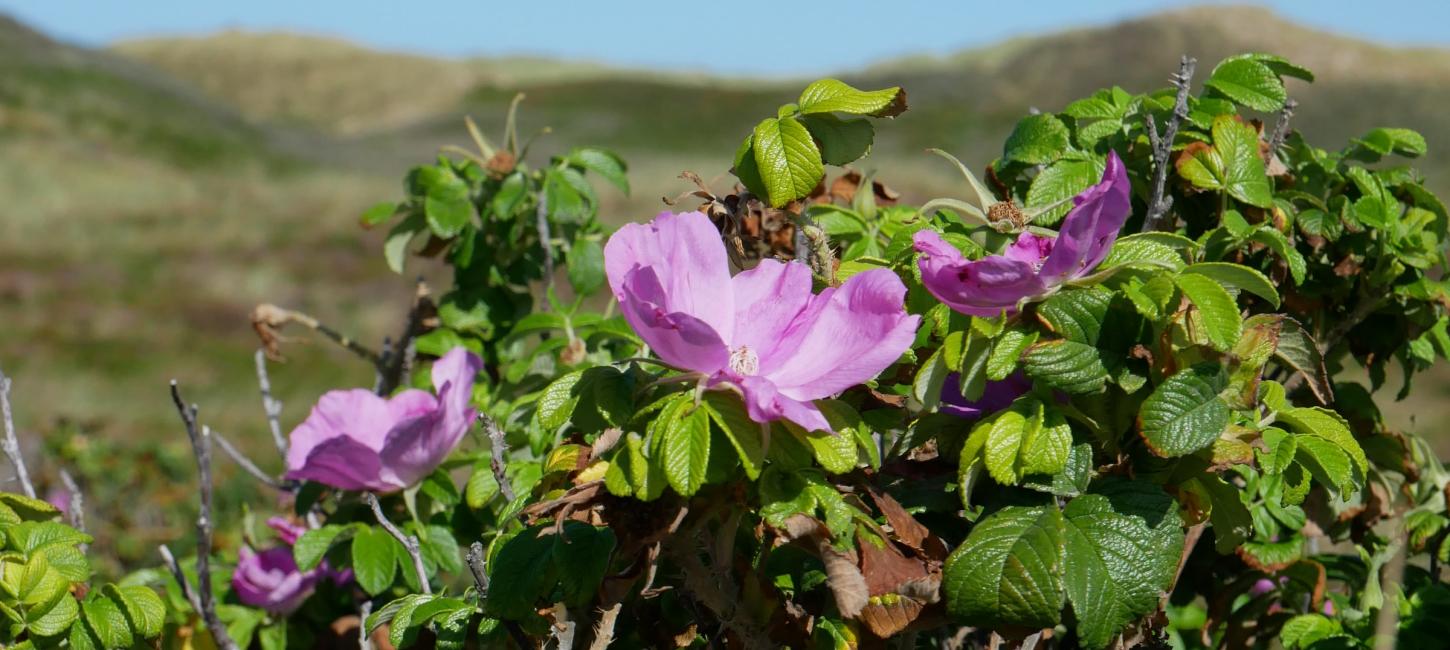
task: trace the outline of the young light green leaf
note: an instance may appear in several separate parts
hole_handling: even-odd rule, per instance
[[[821,154],[810,133],[802,123],[793,117],[780,118],[766,118],[755,127],[751,142],[755,163],[772,207],[782,207],[794,200],[809,195],[825,175]]]
[[[1206,276],[1229,288],[1254,294],[1268,301],[1272,307],[1277,308],[1280,300],[1278,293],[1271,281],[1259,271],[1242,265],[1223,262],[1204,262],[1191,265],[1182,270],[1181,274],[1194,274]]]
[[[716,426],[732,444],[740,458],[744,471],[749,479],[754,480],[758,478],[765,459],[765,451],[763,445],[763,428],[758,424],[751,420],[739,397],[732,393],[721,391],[710,391],[704,395],[702,407],[707,408],[710,416]]]
[[[398,555],[399,545],[388,532],[378,527],[368,527],[358,531],[353,538],[351,546],[354,576],[359,586],[368,593],[374,595],[380,594],[391,586],[400,559]]]
[[[627,177],[627,166],[621,158],[612,152],[602,149],[585,147],[572,149],[565,159],[571,164],[586,169],[602,177],[627,195],[631,192]]]
[[[1283,84],[1274,70],[1264,63],[1250,58],[1235,57],[1222,62],[1212,72],[1205,85],[1221,93],[1225,96],[1247,107],[1263,112],[1275,112],[1281,108],[1287,98],[1287,93]]]
[[[1214,348],[1223,351],[1231,349],[1238,339],[1242,328],[1242,319],[1235,300],[1218,282],[1203,275],[1184,274],[1176,277],[1175,282],[1196,309],[1197,318],[1190,321],[1190,325],[1201,329],[1201,333]]]
[[[683,496],[691,496],[703,485],[710,455],[710,444],[709,413],[707,409],[695,407],[692,400],[685,396],[665,408],[659,416],[664,421],[662,451],[663,468],[670,486]]]
[[[1060,222],[1072,207],[1071,202],[1065,200],[1080,193],[1097,182],[1101,177],[1104,165],[1096,160],[1085,160],[1071,158],[1059,160],[1046,167],[1032,179],[1025,201],[1025,207],[1029,213],[1042,210],[1033,217],[1033,223],[1044,226],[1053,226]]]
[[[821,79],[810,84],[803,91],[799,99],[797,109],[803,114],[838,112],[859,115],[869,115],[877,117],[895,117],[906,110],[905,94],[900,87],[894,87],[872,91],[862,91],[836,79]]]

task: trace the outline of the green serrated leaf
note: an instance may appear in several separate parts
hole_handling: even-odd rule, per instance
[[[1287,98],[1287,93],[1283,84],[1274,70],[1264,63],[1250,58],[1231,58],[1219,64],[1212,72],[1205,85],[1219,92],[1238,103],[1261,112],[1275,112],[1281,108]]]
[[[491,615],[505,619],[518,620],[533,615],[536,601],[552,590],[557,581],[557,571],[553,556],[555,545],[552,522],[525,529],[507,540],[488,564],[490,575],[490,588],[486,608]]]
[[[579,234],[575,239],[566,256],[567,276],[571,286],[577,295],[586,296],[591,294],[603,285],[605,279],[603,250],[598,240]]]
[[[602,149],[585,147],[572,149],[565,159],[571,164],[586,169],[602,177],[615,186],[626,195],[631,191],[627,177],[627,166],[621,158],[612,152]]]
[[[386,530],[375,527],[369,527],[358,530],[353,537],[351,547],[354,576],[358,584],[368,593],[374,595],[380,594],[392,585],[394,576],[400,560],[396,552],[397,543]]]
[[[1037,314],[1050,331],[1069,341],[1091,345],[1096,345],[1111,302],[1112,293],[1100,287],[1070,290],[1055,294],[1038,307]]]
[[[1023,365],[1028,376],[1046,386],[1074,394],[1086,394],[1100,392],[1107,383],[1108,374],[1097,348],[1092,345],[1060,339],[1036,342],[1028,347],[1023,357]]]
[[[671,487],[682,496],[692,496],[704,483],[710,455],[709,410],[702,408],[696,408],[687,395],[665,408],[659,416],[664,424],[661,450],[664,473]]]
[[[731,443],[739,456],[744,470],[749,479],[754,480],[758,478],[765,459],[765,450],[763,446],[763,429],[759,424],[750,419],[745,407],[737,395],[721,391],[713,391],[705,393],[702,406],[708,409],[709,414],[716,426]]]
[[[1184,542],[1174,500],[1152,483],[1120,481],[1112,495],[1087,494],[1072,500],[1063,511],[1065,554],[1063,580],[1066,593],[1076,615],[1078,636],[1086,648],[1105,648],[1123,627],[1129,623],[1157,610],[1161,594],[1169,587]]]
[[[816,139],[819,144],[822,158],[825,163],[839,166],[848,164],[863,157],[870,151],[874,138],[874,128],[869,121],[863,118],[842,119],[828,113],[803,116],[800,121]]]
[[[1160,384],[1144,402],[1139,415],[1141,434],[1148,446],[1156,455],[1167,458],[1183,456],[1207,447],[1220,436],[1230,422],[1231,412],[1228,405],[1217,395],[1224,389],[1224,379],[1220,370],[1215,366],[1200,365],[1180,371]]]
[[[1060,158],[1069,145],[1069,130],[1056,115],[1044,114],[1030,115],[1020,120],[1004,145],[1003,159],[1030,164],[1043,164],[1052,162]]]
[[[1197,330],[1201,333],[1214,348],[1223,351],[1230,350],[1238,340],[1242,327],[1242,318],[1234,298],[1216,281],[1205,276],[1193,274],[1176,276],[1175,282],[1196,309],[1197,318],[1189,322]]]
[[[565,604],[572,606],[584,606],[593,600],[608,569],[615,544],[615,536],[608,527],[596,527],[576,521],[566,521],[560,535],[556,535],[553,558]]]
[[[1278,308],[1280,299],[1274,284],[1259,271],[1242,265],[1222,262],[1204,262],[1191,265],[1183,269],[1181,273],[1201,275],[1213,279],[1226,287],[1254,294],[1268,301],[1272,307]]]
[[[1037,629],[1055,626],[1060,620],[1064,598],[1063,583],[1064,561],[1064,524],[1062,515],[1055,506],[1022,507],[1010,506],[991,514],[978,521],[962,544],[950,554],[944,566],[942,588],[948,613],[957,621],[982,628],[1009,626]]]
[[[1098,182],[1103,172],[1104,163],[1097,160],[1060,159],[1046,167],[1034,177],[1026,195],[1025,206],[1029,213],[1056,205],[1051,209],[1038,213],[1033,218],[1033,223],[1045,226],[1053,226],[1060,222],[1072,207],[1071,202],[1065,200],[1077,195]]]
[[[1000,381],[1012,374],[1025,350],[1037,341],[1039,334],[1035,332],[1023,332],[1019,330],[1008,330],[999,338],[994,343],[986,365],[986,376],[989,381]]]
[[[754,129],[751,142],[755,163],[772,207],[783,207],[792,201],[809,195],[824,176],[823,158],[810,133],[800,121],[792,117],[763,119]]]
[[[810,84],[803,91],[799,99],[797,109],[803,114],[839,112],[860,115],[869,115],[879,117],[892,117],[901,113],[906,109],[904,92],[898,87],[894,87],[872,91],[861,91],[843,82],[833,79],[821,79]]]

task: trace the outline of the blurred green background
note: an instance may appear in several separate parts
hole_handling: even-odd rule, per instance
[[[447,59],[378,51],[328,38],[248,31],[126,41],[98,49],[63,44],[16,20],[0,17],[0,368],[15,379],[13,399],[34,472],[50,485],[62,463],[79,469],[105,548],[126,562],[150,561],[156,543],[188,535],[194,469],[167,392],[167,380],[177,378],[206,421],[252,452],[269,471],[282,465],[271,450],[253,373],[252,354],[258,344],[247,315],[261,301],[301,310],[375,345],[402,325],[412,283],[386,270],[379,233],[361,230],[357,218],[370,204],[399,197],[403,171],[434,156],[441,144],[466,144],[465,114],[497,138],[509,100],[522,90],[521,132],[541,134],[530,152],[539,160],[576,144],[614,148],[630,163],[632,195],[602,189],[604,218],[613,223],[644,219],[665,207],[660,199],[693,189],[677,175],[691,169],[723,192],[734,148],[757,120],[794,96],[808,79],[719,77],[530,58]],[[875,170],[909,202],[963,194],[955,174],[923,149],[940,146],[978,167],[994,159],[1012,125],[1032,108],[1050,111],[1109,84],[1141,91],[1163,86],[1183,52],[1200,59],[1200,80],[1218,59],[1242,51],[1271,51],[1316,72],[1315,84],[1290,81],[1290,94],[1301,103],[1293,124],[1320,146],[1335,148],[1374,126],[1407,126],[1425,134],[1432,154],[1418,162],[1440,194],[1449,194],[1450,50],[1392,47],[1304,28],[1261,8],[1198,7],[1148,15],[1111,25],[1025,37],[955,54],[893,60],[832,73],[861,87],[902,85],[912,109],[879,129],[876,150],[856,167]],[[294,330],[299,339],[284,346],[289,362],[272,366],[272,378],[287,428],[299,422],[317,396],[329,388],[371,384],[371,369],[327,343]],[[1450,374],[1441,369],[1389,413],[1392,422],[1450,443],[1434,429],[1450,412]],[[237,516],[254,487],[219,457],[226,513]]]

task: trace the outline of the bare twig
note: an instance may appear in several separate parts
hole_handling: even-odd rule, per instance
[[[192,446],[199,473],[200,510],[196,526],[197,532],[197,561],[198,587],[196,591],[200,606],[200,612],[217,646],[223,650],[239,650],[218,616],[211,586],[211,577],[209,563],[213,537],[212,514],[211,433],[210,429],[197,423],[197,407],[193,405],[188,406],[182,398],[177,382],[172,380],[170,390],[173,402],[182,420]]]
[[[359,625],[359,650],[372,650],[373,647],[368,629],[367,620],[371,613],[373,605],[371,600],[364,600],[360,608]]]
[[[1153,151],[1154,169],[1154,179],[1153,190],[1141,231],[1146,232],[1162,229],[1166,224],[1162,223],[1172,204],[1172,196],[1165,196],[1168,167],[1174,141],[1181,123],[1187,119],[1190,84],[1196,65],[1196,59],[1183,55],[1180,62],[1179,72],[1169,80],[1177,89],[1173,113],[1160,134],[1151,114],[1145,117],[1148,134]]]
[[[282,403],[273,397],[267,366],[267,357],[265,348],[259,348],[255,354],[255,362],[257,378],[263,406],[274,443],[281,454],[285,457],[288,450],[288,442],[281,429],[280,418]]]
[[[1298,105],[1297,100],[1287,98],[1279,113],[1277,122],[1269,140],[1267,156],[1277,156],[1278,150],[1282,147],[1289,132],[1289,124]]]
[[[544,276],[547,288],[551,290],[554,288],[554,278],[555,272],[552,239],[548,217],[547,197],[540,193],[536,213],[536,226],[541,245],[544,253]],[[549,305],[546,300],[540,307],[540,311],[547,312]]]
[[[14,467],[19,481],[26,496],[32,498],[36,498],[36,493],[30,478],[21,452],[17,435],[15,429],[10,399],[11,380],[0,371],[0,415],[3,415],[4,429],[4,439],[0,443],[4,453]]]
[[[415,294],[403,332],[395,344],[384,343],[388,352],[379,357],[378,369],[380,376],[376,393],[380,395],[387,395],[397,388],[410,369],[415,355],[414,339],[423,332],[425,315],[433,309],[429,289],[423,278],[419,277],[416,282]]]
[[[257,465],[219,433],[213,432],[213,436],[223,451],[227,455],[240,467],[247,473],[265,485],[280,491],[291,492],[291,486],[271,476],[261,469]]]
[[[202,606],[194,589],[190,584],[177,560],[167,545],[162,544],[158,549],[161,556],[178,584],[183,596],[195,612],[202,612]]]
[[[465,561],[469,568],[476,587],[481,597],[486,595],[488,591],[488,579],[484,564],[485,560],[485,553],[482,543],[478,541],[474,541],[465,555]]]
[[[60,478],[68,493],[68,506],[67,519],[71,526],[82,533],[86,532],[84,512],[84,497],[78,484],[68,470],[61,468],[60,473]],[[86,551],[88,545],[80,544],[82,552]]]
[[[491,442],[490,461],[490,466],[500,491],[506,502],[512,502],[516,496],[506,475],[503,454],[507,449],[507,445],[502,428],[490,417],[485,414],[480,413],[478,418]]]
[[[364,498],[371,508],[380,525],[391,535],[402,544],[412,559],[415,571],[423,594],[427,595],[432,593],[429,583],[429,577],[422,559],[418,539],[413,536],[406,535],[391,522],[383,512],[376,496],[371,493],[365,493]]]

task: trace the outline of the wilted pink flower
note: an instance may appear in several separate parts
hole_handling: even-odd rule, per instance
[[[262,608],[276,615],[286,615],[297,609],[314,590],[318,582],[324,578],[329,578],[339,585],[351,580],[351,571],[337,572],[330,569],[325,561],[315,569],[305,572],[299,571],[291,547],[306,529],[281,517],[273,517],[266,522],[286,544],[258,552],[246,547],[240,549],[238,563],[232,577],[232,588],[242,602],[248,605]]]
[[[265,609],[275,615],[286,615],[296,610],[313,591],[322,574],[321,569],[305,572],[298,571],[291,547],[279,546],[260,552],[255,552],[245,546],[240,549],[238,563],[232,577],[232,588],[242,602],[248,605]]]
[[[949,375],[943,385],[939,412],[945,413],[967,419],[977,419],[1009,407],[1019,397],[1032,389],[1032,383],[1019,371],[1000,381],[988,381],[981,397],[976,400],[968,400],[961,395],[960,375],[956,373]]]
[[[482,359],[463,348],[455,348],[433,364],[432,379],[437,395],[411,388],[386,399],[362,389],[332,391],[322,396],[306,420],[293,431],[287,457],[287,478],[312,480],[345,490],[396,491],[416,483],[433,471],[448,456],[466,432],[477,414],[470,405],[475,376],[483,367]]]
[[[904,312],[905,286],[890,270],[877,269],[855,274],[842,285],[813,294],[811,273],[805,265],[765,259],[755,268],[730,277],[724,244],[708,218],[699,212],[676,214],[665,212],[649,224],[628,224],[611,237],[604,250],[608,281],[627,321],[664,362],[706,375],[711,385],[732,384],[742,391],[751,419],[761,423],[786,418],[809,430],[830,430],[830,425],[811,401],[824,398],[871,379],[898,359],[910,346],[921,318]]]
[[[1046,295],[1065,282],[1090,274],[1105,257],[1131,211],[1130,186],[1123,164],[1115,153],[1109,153],[1102,181],[1072,199],[1075,207],[1068,213],[1056,238],[1025,232],[1002,254],[970,261],[932,229],[920,230],[914,237],[914,248],[920,253],[919,262],[923,283],[932,294],[956,311],[973,316],[991,317],[1015,310],[1021,301]]]

